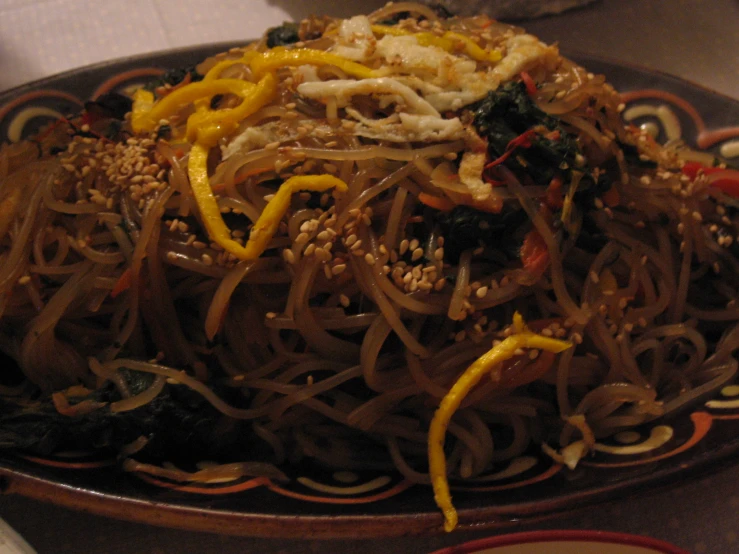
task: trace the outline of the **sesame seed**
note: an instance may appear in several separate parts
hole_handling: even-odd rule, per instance
[[[411,261],[416,261],[422,257],[424,253],[423,249],[421,248],[415,248],[413,251],[411,259],[413,260]]]
[[[418,290],[419,283],[417,279],[413,278],[409,284],[408,287],[408,291],[410,292],[414,292]]]
[[[316,238],[322,241],[326,241],[330,240],[331,236],[326,230],[319,232]]]
[[[446,283],[446,279],[442,278],[437,281],[434,285],[434,290],[437,291],[441,291],[444,287]]]
[[[598,274],[594,271],[591,271],[590,274],[590,278],[593,283],[598,284],[599,282],[599,278]]]
[[[201,255],[201,260],[206,266],[210,266],[213,265],[213,258],[209,255],[205,253]]]
[[[284,249],[283,251],[283,255],[286,262],[290,264],[294,264],[295,262],[295,256],[292,250],[290,249]]]
[[[375,263],[375,258],[372,253],[367,253],[364,258],[366,263],[371,266],[373,266]]]
[[[277,314],[274,312],[268,312],[265,314],[267,319],[273,319],[277,317]]]
[[[358,240],[352,244],[350,248],[351,251],[355,252],[361,246],[362,242],[362,240]]]
[[[351,234],[353,235],[348,236],[345,241],[345,245],[351,247],[357,240],[357,235],[355,234]]]
[[[476,293],[475,293],[477,297],[481,299],[485,297],[486,296],[488,291],[488,287],[486,286],[481,286],[481,287],[477,289]]]
[[[405,254],[409,247],[409,242],[407,239],[403,239],[400,244],[399,249],[399,253],[401,256]]]
[[[346,270],[347,267],[346,264],[341,263],[343,264],[338,264],[334,266],[333,266],[331,270],[334,275],[338,275],[342,273]]]
[[[455,342],[461,342],[465,340],[466,336],[466,332],[467,331],[463,330],[456,333],[455,338]]]
[[[18,284],[22,285],[26,285],[30,283],[31,281],[31,277],[27,275],[24,275],[18,279]]]
[[[415,238],[411,240],[408,247],[409,250],[412,251],[416,250],[419,246],[420,243],[419,243],[418,239],[415,239]]]
[[[541,331],[542,336],[551,337],[553,336],[553,332],[551,329],[547,328],[546,328]]]
[[[529,351],[529,357],[531,360],[535,360],[539,355],[539,350],[534,349]]]
[[[295,242],[298,244],[303,244],[307,243],[310,237],[308,233],[302,232],[295,238]]]
[[[604,205],[601,199],[599,198],[595,198],[594,203],[595,207],[598,209],[603,209]]]
[[[349,297],[342,293],[339,297],[339,301],[342,306],[346,308],[350,306],[350,301]]]

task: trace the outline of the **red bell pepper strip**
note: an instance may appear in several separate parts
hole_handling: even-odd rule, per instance
[[[536,85],[534,81],[530,75],[526,71],[522,71],[520,74],[521,79],[525,86],[529,96],[533,96],[537,94],[538,90]]]
[[[681,170],[683,174],[694,180],[701,174],[715,177],[709,178],[709,186],[716,188],[733,197],[739,198],[739,171],[725,168],[706,166],[698,162],[686,162]]]

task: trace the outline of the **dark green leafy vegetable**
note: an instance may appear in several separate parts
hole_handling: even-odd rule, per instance
[[[393,14],[391,17],[378,21],[377,24],[382,25],[396,25],[401,21],[409,18],[413,15],[407,11],[403,11]],[[436,3],[428,7],[430,7],[440,19],[446,19],[454,17],[454,13],[441,3]],[[418,22],[427,19],[423,16],[418,17]]]
[[[267,47],[272,48],[278,46],[283,46],[296,43],[300,41],[297,24],[290,22],[286,22],[281,26],[272,28],[267,31]]]
[[[248,444],[248,438],[240,439],[233,437],[225,439],[222,434],[240,432],[238,424],[229,429],[224,427],[222,415],[197,393],[182,385],[166,385],[162,393],[148,404],[134,410],[114,413],[106,406],[79,416],[60,415],[48,398],[29,405],[20,405],[4,400],[0,402],[0,449],[20,450],[46,456],[58,450],[88,450],[117,452],[125,445],[142,436],[148,438],[148,443],[138,455],[152,461],[160,461],[174,458],[187,460],[195,456],[200,459],[215,459],[225,454],[223,444]],[[133,395],[138,394],[150,386],[155,376],[142,372],[121,370]],[[107,384],[83,398],[69,398],[70,404],[88,400],[99,402],[113,402],[120,399],[118,392],[111,384]]]
[[[444,246],[445,260],[454,264],[458,262],[459,257],[465,250],[477,248],[481,244],[501,249],[509,254],[511,258],[517,258],[523,236],[523,232],[517,241],[513,238],[517,231],[528,220],[524,211],[513,207],[508,208],[497,214],[479,211],[474,208],[458,204],[451,212],[436,212],[436,221],[439,225],[445,238]]]
[[[533,102],[527,92],[526,87],[522,82],[510,82],[489,94],[474,107],[474,125],[480,135],[488,140],[488,155],[490,160],[494,160],[504,154],[510,142],[531,129],[542,126],[550,131],[553,138],[536,135],[531,139],[531,146],[527,148],[520,148],[503,163],[513,171],[524,169],[537,184],[547,185],[558,171],[568,177],[569,168],[574,167],[579,151],[575,137],[564,130],[557,119],[541,111]]]
[[[510,82],[492,92],[474,107],[474,124],[479,134],[488,140],[488,158],[493,161],[503,155],[511,141],[536,127],[548,130],[544,135],[537,133],[530,138],[530,146],[517,148],[502,164],[520,175],[525,174],[537,184],[545,186],[558,174],[566,184],[572,179],[572,170],[576,168],[584,173],[574,197],[575,204],[590,209],[594,201],[610,189],[612,182],[608,172],[601,172],[597,179],[585,168],[578,168],[578,157],[581,153],[575,136],[566,131],[558,118],[548,115],[536,106],[528,94],[524,82]],[[635,156],[638,161],[638,153],[634,147]]]
[[[631,166],[645,168],[657,168],[657,163],[651,160],[644,160],[640,158],[639,151],[635,146],[618,141],[618,144],[623,152],[626,163]]]
[[[184,68],[167,70],[162,76],[147,83],[143,88],[153,93],[159,87],[167,85],[174,86],[180,83],[187,78],[188,74],[190,77],[190,82],[196,82],[201,80],[205,77],[197,71],[194,66]]]
[[[128,96],[120,94],[116,92],[111,92],[103,95],[93,101],[89,101],[85,103],[85,110],[90,114],[97,117],[113,118],[119,120],[123,120],[126,114],[131,111],[133,104],[132,99]]]

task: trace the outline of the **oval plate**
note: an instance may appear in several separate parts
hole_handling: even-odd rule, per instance
[[[119,472],[109,460],[17,457],[6,454],[0,457],[0,489],[101,515],[165,526],[243,535],[310,538],[388,536],[441,531],[442,518],[435,506],[430,488],[409,484],[396,475],[340,472],[336,473],[311,467],[293,468],[289,485],[278,484],[262,478],[205,486],[187,486]],[[726,387],[722,396],[678,415],[666,423],[675,431],[669,442],[645,454],[622,456],[598,453],[575,471],[569,471],[534,453],[492,472],[484,486],[455,488],[454,496],[460,515],[460,529],[509,525],[523,518],[537,519],[673,481],[728,461],[739,449],[739,401],[728,398],[739,391]],[[119,90],[142,83],[167,69],[189,66],[234,44],[219,44],[158,53],[95,65],[41,80],[0,94],[0,142],[30,136],[52,117],[77,112],[85,101],[110,90]],[[739,102],[662,73],[582,55],[570,56],[593,72],[607,74],[609,81],[624,93],[628,105],[644,103],[663,106],[680,122],[681,135],[687,142],[728,156],[739,156],[739,127]],[[628,442],[642,442],[651,434],[650,426],[622,439]],[[664,137],[658,118],[649,124]]]

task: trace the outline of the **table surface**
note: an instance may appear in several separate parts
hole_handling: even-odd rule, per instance
[[[158,528],[79,513],[15,496],[0,497],[0,514],[41,553],[107,552],[113,554],[210,553],[225,554],[251,552],[266,554],[321,552],[328,548],[337,553],[427,553],[441,547],[504,532],[544,529],[598,529],[646,535],[665,540],[698,554],[739,552],[739,465],[659,491],[649,491],[594,508],[534,524],[522,524],[504,531],[482,531],[430,537],[321,542],[311,541],[241,538]],[[71,68],[111,58],[186,45],[256,37],[266,27],[315,12],[343,16],[372,8],[381,3],[373,0],[333,2],[290,0],[214,0],[208,3],[191,0],[134,0],[102,3],[89,0],[0,0],[0,90]],[[730,0],[602,0],[585,8],[523,23],[528,30],[549,42],[558,41],[563,50],[598,55],[671,73],[739,99],[739,1]]]

